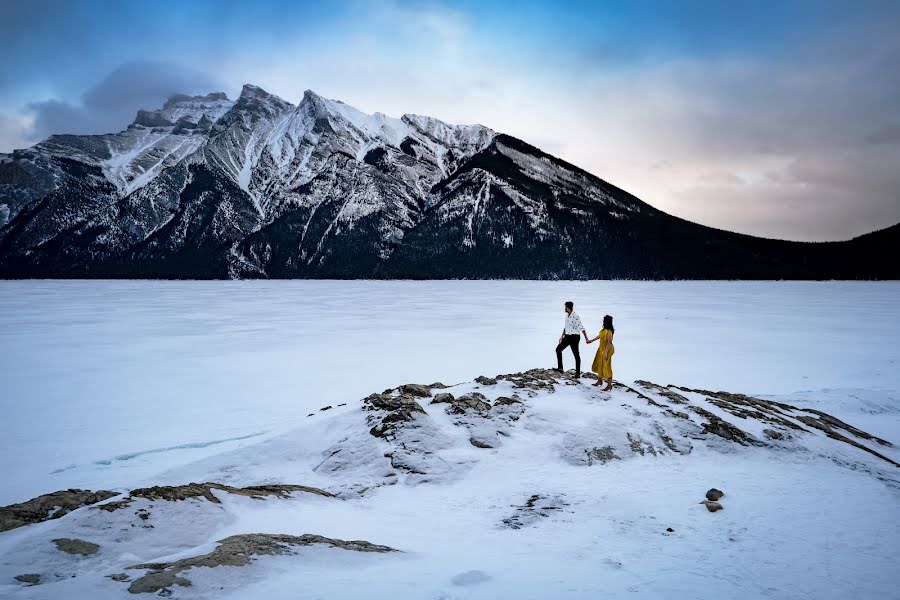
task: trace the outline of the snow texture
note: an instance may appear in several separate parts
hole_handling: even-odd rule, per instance
[[[128,492],[136,487],[213,481],[232,486],[296,484],[325,489],[336,497],[303,492],[257,498],[213,489],[214,499],[137,499],[115,511],[84,507],[59,519],[0,533],[0,596],[14,598],[126,598],[130,584],[153,569],[128,569],[140,563],[165,563],[212,553],[229,536],[256,533],[361,540],[401,550],[397,553],[367,553],[328,544],[289,546],[282,555],[254,555],[248,566],[193,567],[178,574],[192,583],[167,587],[180,598],[593,598],[602,597],[857,598],[888,597],[900,584],[895,566],[900,536],[900,437],[896,284],[705,283],[361,282],[7,282],[0,285],[3,404],[1,505],[72,486]],[[471,380],[550,365],[566,299],[572,299],[588,328],[597,329],[604,313],[616,318],[616,390],[603,394],[583,380],[538,374]],[[78,538],[101,546],[90,557],[62,553],[51,541]],[[723,510],[710,514],[700,502],[709,487],[724,490]],[[823,411],[860,430],[828,424],[815,411]],[[435,382],[448,387],[397,389],[398,384]],[[28,586],[14,576],[40,574],[40,585]],[[581,345],[585,364],[596,347]],[[407,416],[386,407],[411,405]],[[853,323],[834,317],[854,313]],[[107,578],[123,572],[129,582]]]

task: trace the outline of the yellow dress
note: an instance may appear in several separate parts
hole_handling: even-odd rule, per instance
[[[599,332],[599,347],[595,356],[591,369],[601,379],[608,379],[613,377],[611,363],[612,355],[616,352],[612,342],[612,331],[604,329]],[[610,349],[609,358],[604,360],[604,352],[607,341],[609,339]]]

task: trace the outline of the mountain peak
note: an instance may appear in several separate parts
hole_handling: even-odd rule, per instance
[[[324,100],[324,98],[313,90],[309,89],[306,89],[303,94],[303,100],[315,100],[317,99]]]
[[[276,95],[269,92],[258,86],[250,84],[244,84],[240,94],[238,100],[256,99],[275,98],[283,100]]]
[[[161,109],[151,111],[142,109],[138,111],[133,124],[151,128],[156,127],[170,127],[179,122],[196,124],[205,118],[210,121],[215,122],[234,104],[223,92],[214,92],[204,95],[193,96],[182,94],[176,94],[169,96]]]
[[[242,89],[237,101],[234,104],[234,108],[242,111],[261,112],[273,115],[292,109],[294,105],[280,97],[252,84],[245,84]]]
[[[205,102],[204,101],[212,102],[229,101],[229,99],[224,92],[212,92],[205,95],[198,95],[174,94],[169,96],[163,106],[163,109],[171,108],[179,104]]]

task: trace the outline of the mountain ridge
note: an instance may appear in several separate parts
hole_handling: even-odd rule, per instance
[[[603,179],[516,138],[479,125],[450,125],[432,117],[409,114],[397,118],[367,113],[307,90],[297,105],[248,83],[234,102],[221,93],[171,96],[159,110],[139,110],[133,123],[120,133],[87,136],[55,135],[30,148],[0,156],[0,276],[7,278],[55,277],[174,278],[509,278],[538,279],[634,278],[639,279],[761,279],[900,278],[900,269],[887,258],[900,248],[900,225],[844,242],[806,243],[757,238],[694,224],[663,212]]]

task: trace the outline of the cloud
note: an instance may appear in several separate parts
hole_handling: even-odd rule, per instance
[[[198,71],[160,62],[131,62],[120,66],[98,83],[84,92],[77,103],[54,99],[27,104],[26,111],[32,115],[32,124],[27,136],[29,140],[38,141],[50,135],[63,133],[78,134],[104,133],[121,130],[132,121],[138,109],[154,109],[160,107],[168,96],[177,93],[206,93],[215,89],[216,83],[212,78]],[[0,136],[0,140],[6,140],[6,136]]]
[[[30,141],[29,133],[31,129],[31,121],[28,117],[19,116],[11,117],[0,114],[0,140],[4,141],[8,145],[9,149],[24,147],[28,145]]]
[[[708,225],[760,235],[810,240],[846,238],[899,221],[900,124],[896,112],[900,99],[900,22],[896,5],[888,3],[850,9],[844,3],[795,4],[791,19],[766,7],[743,11],[749,19],[733,20],[730,9],[707,10],[704,3],[668,10],[640,9],[642,23],[627,6],[616,21],[589,18],[575,10],[510,11],[416,2],[358,2],[300,15],[282,11],[286,6],[224,12],[214,29],[202,26],[219,5],[197,3],[194,17],[177,19],[173,31],[155,29],[133,45],[101,36],[106,44],[134,56],[154,56],[195,70],[159,63],[130,62],[72,101],[63,93],[43,93],[58,100],[32,103],[33,137],[64,131],[115,131],[131,121],[137,108],[157,108],[169,93],[223,90],[232,95],[245,83],[253,83],[296,103],[307,88],[370,112],[429,114],[450,122],[479,123],[521,138],[586,169],[670,213]],[[78,59],[96,70],[109,68],[107,53]],[[9,148],[8,137],[0,126],[0,150]],[[41,34],[15,43],[38,44]],[[108,31],[133,31],[103,23]],[[216,73],[222,83],[212,82],[205,73]]]
[[[764,236],[806,240],[845,239],[900,222],[900,133],[895,121],[900,99],[900,21],[844,29],[822,38],[805,40],[802,50],[776,57],[705,57],[675,58],[638,69],[595,71],[576,86],[562,84],[550,104],[554,108],[550,119],[533,119],[513,133],[530,137],[536,128],[555,130],[566,143],[562,157],[582,166],[667,212],[712,226]]]
[[[900,125],[896,124],[889,124],[884,126],[865,137],[864,142],[871,144],[884,145],[889,145],[900,144]]]

